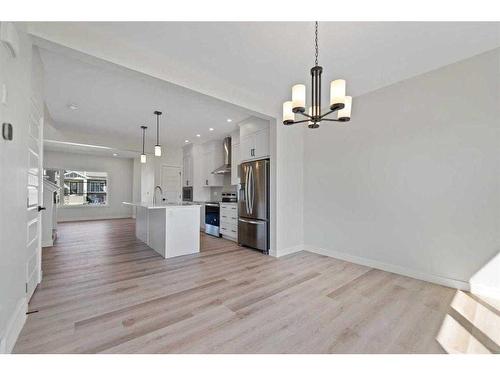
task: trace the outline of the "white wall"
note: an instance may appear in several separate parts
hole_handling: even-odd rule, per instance
[[[132,216],[132,211],[130,207],[122,204],[123,201],[131,201],[133,188],[133,160],[128,158],[108,157],[65,152],[45,151],[44,164],[45,168],[52,168],[71,169],[89,171],[108,172],[108,205],[104,207],[61,207],[58,211],[58,221],[92,220],[97,219],[124,218]]]
[[[271,203],[276,205],[276,227],[275,231],[276,239],[276,255],[281,256],[296,251],[303,250],[304,238],[304,222],[303,218],[304,196],[304,179],[303,175],[304,167],[304,139],[305,129],[301,126],[283,126],[280,121],[276,126],[275,132],[272,132],[271,137],[276,139],[276,152],[274,160],[276,164],[276,181],[275,200],[271,199]]]
[[[500,100],[499,96],[500,68],[500,50],[498,49],[390,86],[354,99],[352,121],[345,125],[324,124],[320,129],[306,131],[304,150],[304,222],[306,247],[330,255],[372,264],[412,275],[462,287],[500,251]],[[486,276],[477,279],[485,286],[496,289],[500,297],[500,262],[497,256],[496,263],[490,263],[485,271]]]

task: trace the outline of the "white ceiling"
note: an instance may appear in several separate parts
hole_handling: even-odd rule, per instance
[[[272,116],[279,115],[282,102],[289,97],[291,84],[310,81],[309,69],[313,64],[313,22],[129,22],[81,23],[63,22],[59,23],[31,23],[29,29],[34,35],[65,45],[181,85]],[[320,22],[320,49],[319,62],[324,68],[324,83],[336,78],[348,79],[348,93],[357,96],[500,46],[500,23],[464,22]]]
[[[160,122],[160,141],[161,145],[180,146],[184,145],[186,139],[192,142],[202,142],[212,139],[220,139],[235,129],[237,123],[249,117],[252,113],[228,103],[195,92],[142,74],[121,69],[110,64],[94,64],[42,49],[39,49],[45,70],[44,87],[47,107],[57,129],[74,133],[91,133],[96,135],[96,139],[107,140],[118,137],[122,139],[121,144],[127,144],[137,151],[142,147],[142,136],[140,125],[148,125],[146,141],[147,152],[151,152],[156,140],[156,118],[152,112],[157,109],[163,112]],[[77,104],[78,110],[69,109],[69,104]],[[100,146],[109,142],[95,142]],[[229,117],[233,122],[226,122]],[[212,127],[215,131],[208,131]]]
[[[34,35],[124,66],[131,70],[112,64],[77,58],[70,54],[40,50],[46,72],[45,89],[48,109],[57,127],[80,132],[91,132],[104,137],[121,137],[129,139],[140,147],[140,124],[148,124],[148,144],[153,145],[155,132],[153,110],[158,109],[165,113],[161,121],[161,144],[181,146],[185,139],[197,141],[223,137],[235,128],[236,123],[255,113],[242,107],[279,117],[282,102],[289,98],[291,85],[301,82],[310,83],[309,69],[313,64],[313,22],[130,22],[82,23],[63,22],[59,23],[32,23],[29,28]],[[320,22],[319,44],[319,63],[323,66],[324,102],[328,100],[328,81],[338,78],[346,78],[349,94],[357,96],[500,46],[500,23],[406,22]],[[72,112],[67,106],[75,102],[80,108]],[[212,134],[208,130],[209,126],[216,129]],[[226,123],[227,118],[233,119],[233,123]]]

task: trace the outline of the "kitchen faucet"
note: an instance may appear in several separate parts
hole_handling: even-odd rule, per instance
[[[154,189],[153,200],[153,205],[156,205],[156,190],[159,189],[161,197],[163,194],[162,189],[158,184],[157,187],[156,185]]]

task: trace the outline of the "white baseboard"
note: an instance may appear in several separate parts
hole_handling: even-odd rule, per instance
[[[298,246],[291,247],[277,251],[276,257],[280,257],[295,253],[301,251],[305,250],[305,249],[304,245],[296,245]]]
[[[58,220],[58,223],[71,222],[85,221],[106,220],[121,219],[132,218],[132,216],[130,215],[119,215],[121,216],[116,216],[96,217],[90,216],[75,218]]]
[[[53,242],[52,240],[50,241],[42,241],[41,246],[44,247],[51,247],[53,246]]]
[[[2,339],[0,343],[0,353],[11,353],[17,340],[20,333],[26,321],[26,314],[28,306],[27,303],[26,298],[22,298],[18,303],[15,310],[13,314],[8,321],[5,332],[5,335]]]
[[[360,257],[337,251],[323,249],[309,245],[305,245],[304,250],[331,257],[342,260],[393,273],[441,285],[466,291],[470,291],[470,285],[468,281],[458,280],[435,275],[412,269],[392,264],[385,263],[367,258]]]

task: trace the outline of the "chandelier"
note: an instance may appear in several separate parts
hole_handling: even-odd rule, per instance
[[[283,104],[283,125],[290,125],[308,122],[308,128],[319,128],[319,124],[323,121],[329,121],[346,122],[350,120],[352,103],[352,96],[346,96],[346,84],[345,80],[340,79],[332,81],[330,85],[330,101],[329,110],[322,114],[321,111],[321,76],[323,69],[318,63],[318,22],[315,22],[315,65],[311,70],[311,105],[306,114],[306,86],[303,84],[297,84],[292,87],[292,100],[288,101]],[[337,111],[337,118],[327,118],[327,116]],[[295,121],[295,114],[305,117],[305,119]]]

